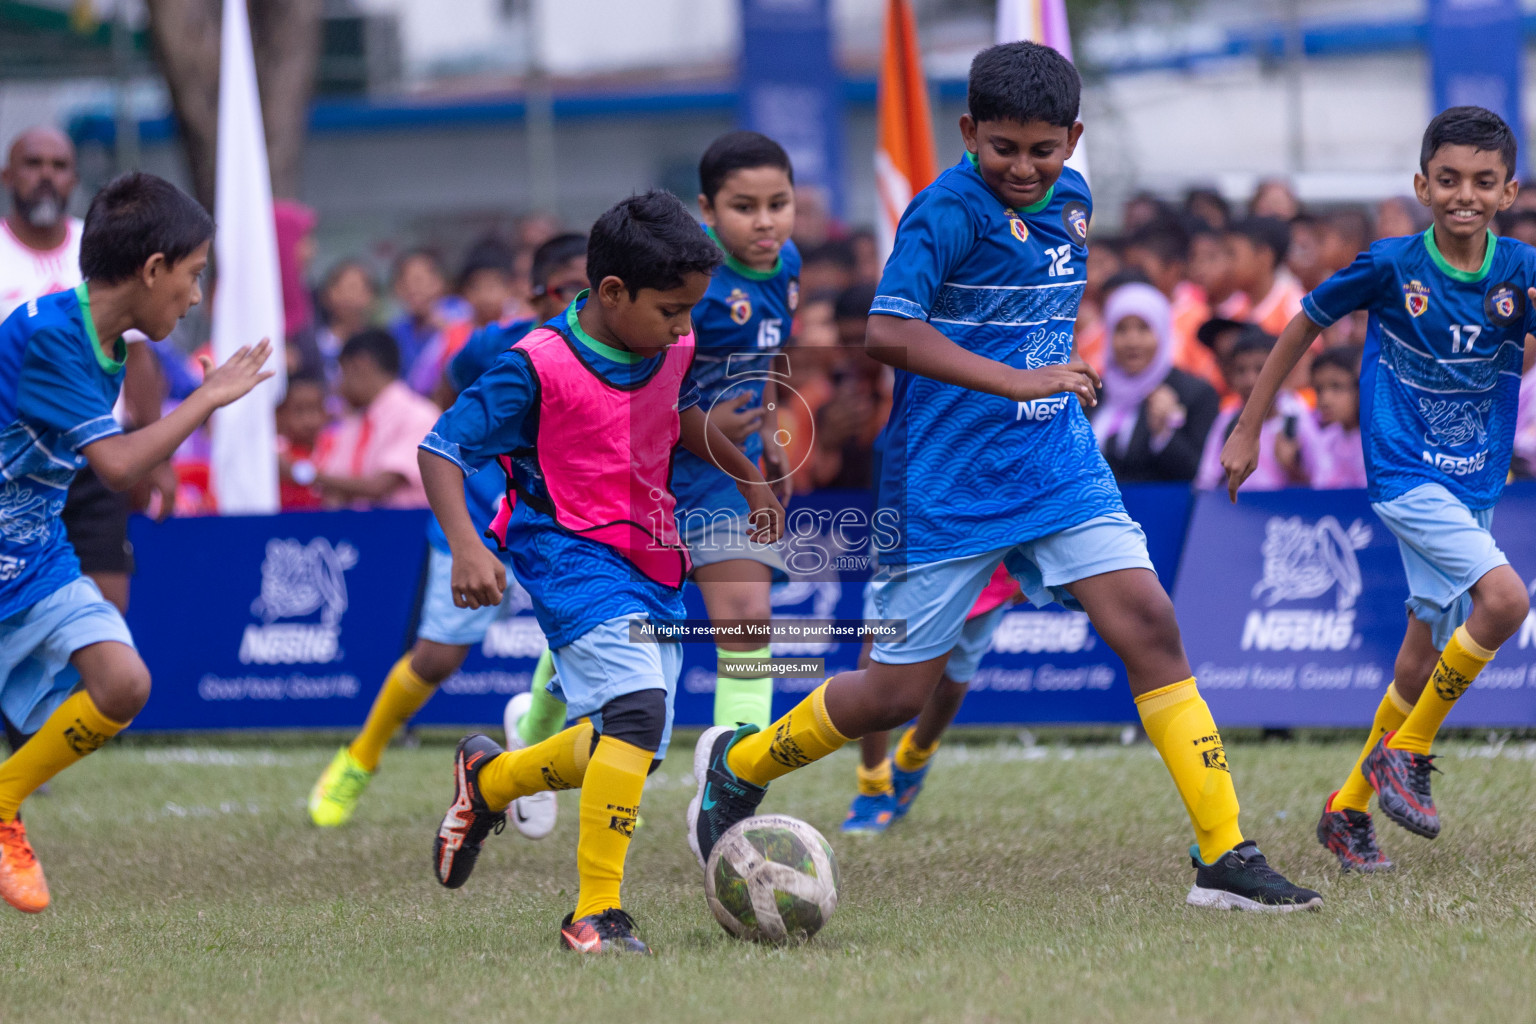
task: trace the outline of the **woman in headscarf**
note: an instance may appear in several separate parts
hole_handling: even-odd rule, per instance
[[[1131,282],[1111,292],[1102,311],[1109,350],[1103,373],[1104,391],[1092,414],[1092,429],[1111,468],[1120,482],[1189,482],[1195,477],[1205,439],[1218,413],[1220,397],[1204,380],[1174,367],[1170,305],[1162,293],[1150,285]]]

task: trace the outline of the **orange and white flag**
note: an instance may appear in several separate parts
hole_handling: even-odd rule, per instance
[[[937,175],[931,118],[914,17],[908,0],[888,0],[884,31],[882,62],[877,93],[878,121],[875,172],[878,207],[877,237],[882,260],[890,254],[898,221],[915,194],[930,183]]]

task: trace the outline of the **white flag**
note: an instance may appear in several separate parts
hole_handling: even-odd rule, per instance
[[[1064,0],[998,0],[996,23],[996,43],[1004,43],[1026,40],[1052,47],[1071,61],[1073,54]],[[1080,141],[1067,165],[1089,179],[1086,146]]]
[[[211,483],[221,514],[269,514],[279,510],[274,411],[285,390],[284,322],[269,169],[245,0],[224,0],[218,117],[215,264],[217,276],[213,298],[212,345],[215,361],[221,365],[238,349],[270,337],[274,351],[266,367],[278,373],[244,398],[216,412],[212,422]]]

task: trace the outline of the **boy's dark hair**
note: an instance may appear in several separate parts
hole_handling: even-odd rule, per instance
[[[1069,128],[1076,122],[1080,107],[1081,81],[1074,65],[1054,49],[1033,42],[1021,41],[993,46],[978,53],[970,67],[967,102],[970,115],[976,122],[1006,120],[1022,124],[1041,122],[1058,127]]]
[[[1356,378],[1357,384],[1360,364],[1360,350],[1349,345],[1339,345],[1324,349],[1315,356],[1310,371],[1315,372],[1320,368],[1329,366],[1342,370]]]
[[[1328,212],[1323,219],[1327,229],[1345,240],[1347,247],[1355,249],[1357,252],[1367,250],[1372,240],[1374,228],[1370,215],[1360,208],[1347,207]]]
[[[388,331],[380,328],[369,328],[358,333],[345,342],[338,356],[338,361],[343,362],[361,356],[371,359],[383,372],[393,377],[398,377],[400,368],[400,353],[398,343]]]
[[[391,268],[391,281],[397,281],[408,264],[416,260],[423,260],[430,264],[433,270],[441,276],[444,276],[441,255],[434,249],[422,245],[404,250],[395,259]]]
[[[1107,298],[1114,291],[1128,284],[1151,284],[1150,279],[1139,267],[1128,266],[1122,268],[1106,278],[1101,288],[1101,294]]]
[[[1183,264],[1188,262],[1190,235],[1178,221],[1167,220],[1149,224],[1132,234],[1126,243],[1126,249],[1138,249],[1149,253],[1164,264]]]
[[[1227,233],[1244,237],[1257,247],[1267,248],[1274,254],[1274,267],[1280,267],[1285,261],[1290,246],[1290,227],[1285,221],[1269,217],[1247,217],[1233,224],[1227,229]]]
[[[612,207],[595,221],[587,245],[587,278],[595,289],[605,277],[613,276],[623,281],[633,301],[642,289],[669,290],[681,286],[689,273],[711,274],[724,260],[723,254],[677,198],[667,190],[655,189],[629,197]]]
[[[837,293],[834,303],[834,319],[838,321],[849,320],[866,320],[877,294],[877,286],[870,284],[854,284]]]
[[[557,268],[568,262],[585,256],[587,248],[587,236],[577,233],[564,233],[555,236],[542,244],[533,253],[530,270],[530,282],[535,289],[541,289],[548,284],[549,277]]]
[[[788,154],[779,143],[765,135],[750,130],[736,130],[724,134],[714,140],[702,156],[699,165],[700,192],[709,200],[713,201],[729,175],[735,171],[749,168],[772,167],[784,170],[792,186],[794,179],[792,166]]]
[[[1205,187],[1196,187],[1188,190],[1185,195],[1184,204],[1185,212],[1214,230],[1222,230],[1231,219],[1231,205],[1217,189]],[[1193,212],[1194,207],[1201,202],[1209,203],[1221,211],[1223,224],[1213,224]]]
[[[1459,106],[1446,109],[1431,120],[1423,136],[1420,157],[1421,172],[1427,174],[1430,160],[1441,147],[1449,145],[1467,145],[1478,151],[1497,151],[1506,167],[1506,182],[1514,175],[1517,160],[1518,140],[1504,120],[1492,111],[1476,106]]]
[[[1267,353],[1273,349],[1277,339],[1256,325],[1247,323],[1226,357],[1229,361],[1249,352],[1260,351]]]
[[[86,215],[80,248],[80,267],[83,277],[106,285],[133,278],[154,254],[161,253],[170,265],[175,265],[212,237],[215,223],[201,205],[172,183],[149,173],[131,172],[113,179],[93,198]]]
[[[460,291],[464,289],[473,275],[482,271],[494,271],[509,277],[514,273],[515,252],[506,242],[495,236],[486,236],[472,244],[466,256],[458,277],[457,286]]]

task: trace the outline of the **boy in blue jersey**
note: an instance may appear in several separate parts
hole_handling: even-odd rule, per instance
[[[272,349],[267,341],[240,350],[217,370],[206,359],[204,383],[167,417],[131,434],[123,434],[111,412],[121,389],[127,352],[122,334],[134,329],[160,341],[201,297],[198,278],[207,264],[213,222],[196,202],[163,179],[135,172],[112,181],[93,199],[84,224],[80,258],[83,284],[20,306],[0,327],[0,518],[0,711],[32,738],[0,765],[0,896],[21,911],[41,912],[50,902],[47,885],[18,814],[23,800],[52,776],[97,749],[127,726],[149,698],[150,678],[119,612],[84,575],[58,518],[72,479],[87,464],[113,490],[127,490],[163,461],[216,409],[241,397],[272,373],[261,370]]]
[[[798,301],[799,254],[790,238],[795,217],[793,173],[788,156],[778,142],[752,131],[732,131],[715,140],[701,157],[699,206],[707,229],[724,254],[724,265],[715,272],[704,298],[693,310],[696,351],[693,375],[701,390],[700,404],[711,420],[755,465],[760,459],[781,503],[790,501],[792,472],[779,436],[777,410],[781,397],[775,364],[787,336]],[[765,625],[771,620],[770,587],[786,578],[783,559],[776,549],[748,541],[747,509],[736,482],[705,459],[681,450],[674,461],[672,487],[678,498],[679,527],[694,563],[693,580],[700,588],[711,622],[718,628]],[[771,718],[773,685],[771,678],[737,678],[718,672],[713,717],[716,726],[749,722],[765,728]],[[717,664],[722,671],[733,662],[767,660],[772,650],[759,639],[721,638],[717,644]]]
[[[1197,906],[1273,911],[1321,906],[1321,897],[1282,878],[1238,828],[1238,805],[1220,735],[1195,685],[1170,602],[1154,574],[1141,529],[1128,516],[1079,403],[1093,403],[1097,378],[1086,364],[1072,360],[1072,327],[1083,285],[1091,197],[1081,175],[1063,166],[1078,140],[1079,78],[1071,63],[1048,47],[1022,41],[983,50],[971,66],[963,159],[917,196],[903,215],[870,318],[866,341],[872,355],[897,367],[893,407],[884,437],[876,538],[885,579],[874,584],[875,611],[884,619],[906,620],[905,640],[875,644],[869,669],[837,675],[767,731],[715,728],[703,735],[694,756],[698,790],[689,809],[689,841],[702,862],[727,828],[755,812],[769,782],[868,732],[893,728],[916,715],[932,695],[972,607],[999,563],[1005,565],[1037,606],[1058,600],[1083,608],[1100,635],[1124,661],[1142,723],[1177,785],[1197,835],[1190,854],[1197,876],[1186,900]]]
[[[559,688],[573,718],[590,718],[522,751],[505,751],[481,734],[462,740],[455,758],[455,798],[434,840],[434,862],[439,882],[453,888],[466,882],[485,839],[514,799],[548,790],[581,788],[577,902],[559,929],[564,947],[580,952],[649,952],[620,902],[620,885],[646,776],[667,752],[681,654],[676,642],[642,642],[645,624],[677,622],[685,615],[680,593],[690,564],[676,529],[667,477],[676,442],[709,459],[740,483],[758,542],[774,542],[782,532],[783,511],[757,468],[706,419],[689,373],[692,355],[690,311],[701,299],[722,256],[676,198],[658,190],[623,201],[598,219],[591,232],[586,266],[593,289],[505,354],[445,412],[420,452],[424,487],[452,551],[450,587],[456,606],[477,609],[502,601],[507,567],[483,543],[464,501],[464,478],[494,459],[508,459],[517,499],[505,532],[514,571],[528,591],[553,654]]]
[[[1509,471],[1524,351],[1536,320],[1536,249],[1488,230],[1496,213],[1510,207],[1516,196],[1516,137],[1498,115],[1478,107],[1455,107],[1435,117],[1424,134],[1414,191],[1433,214],[1432,226],[1422,234],[1380,240],[1307,296],[1270,355],[1221,457],[1232,495],[1256,465],[1260,425],[1283,380],[1322,330],[1357,309],[1369,310],[1369,325],[1360,379],[1361,429],[1370,499],[1378,515],[1398,539],[1410,591],[1406,634],[1367,742],[1343,786],[1327,799],[1316,835],[1346,870],[1377,871],[1392,867],[1378,846],[1367,805],[1373,788],[1385,816],[1417,835],[1434,839],[1441,827],[1430,789],[1431,742],[1450,710],[1502,644],[1517,632],[1530,609],[1526,588],[1488,532],[1493,512]]]
[[[313,787],[307,805],[312,822],[326,828],[349,822],[392,737],[434,694],[438,686],[461,667],[472,645],[481,641],[497,618],[514,612],[510,590],[499,606],[470,609],[455,607],[449,584],[451,558],[446,537],[435,519],[428,524],[429,560],[416,643],[390,670],[357,737],[339,750]],[[555,237],[535,251],[532,263],[533,308],[537,318],[488,325],[475,332],[448,366],[444,376],[455,394],[468,388],[537,323],[563,311],[567,303],[586,286],[585,236],[571,234]],[[559,732],[565,721],[565,706],[546,689],[552,674],[552,660],[546,650],[536,666],[530,691],[511,698],[506,716],[507,742],[513,750]],[[499,541],[488,531],[505,495],[508,481],[499,467],[491,466],[471,476],[464,485],[470,513],[488,548],[499,550]],[[535,840],[548,835],[555,825],[557,808],[553,793],[538,793],[517,801],[510,815],[520,833]]]

